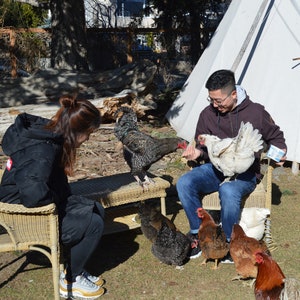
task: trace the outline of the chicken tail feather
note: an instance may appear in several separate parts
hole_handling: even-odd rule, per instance
[[[236,150],[241,149],[252,149],[253,152],[257,152],[261,149],[263,148],[263,143],[262,136],[258,131],[258,130],[253,128],[252,124],[248,122],[246,123],[242,122],[241,125],[237,138],[236,143]]]

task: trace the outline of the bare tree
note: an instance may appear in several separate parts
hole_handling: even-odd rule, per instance
[[[117,2],[115,1],[110,1],[89,0],[85,1],[85,9],[86,17],[88,14],[89,18],[89,20],[87,25],[88,27],[107,28],[111,28],[116,27],[116,20]]]

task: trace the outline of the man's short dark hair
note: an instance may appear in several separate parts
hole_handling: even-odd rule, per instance
[[[212,74],[211,74],[206,83],[205,87],[210,91],[221,89],[226,89],[224,88],[230,87],[233,91],[235,88],[235,83],[236,85],[234,72],[230,71],[232,70],[228,70],[222,69],[224,70],[220,70],[216,71]]]

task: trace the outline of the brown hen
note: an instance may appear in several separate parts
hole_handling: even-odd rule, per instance
[[[233,280],[238,279],[256,278],[257,274],[257,267],[255,258],[254,253],[258,251],[264,252],[268,252],[270,254],[267,246],[264,241],[259,241],[254,238],[247,236],[241,226],[237,224],[234,224],[231,236],[230,247],[229,251],[235,265],[236,271],[238,273],[238,277],[233,278]]]
[[[206,210],[202,208],[198,208],[197,213],[198,213],[198,217],[202,219],[202,222],[199,229],[198,234],[199,242],[202,253],[205,259],[201,264],[206,264],[207,260],[212,259],[216,262],[215,263],[212,269],[218,269],[218,260],[224,257],[228,253],[229,247],[226,241],[226,237],[224,232],[221,226],[216,224],[214,220],[210,214]]]
[[[285,276],[276,261],[272,257],[267,254],[263,252],[257,251],[254,256],[258,265],[258,271],[256,280],[255,285],[255,292],[254,290],[256,300],[279,300],[281,292],[284,288],[285,282]]]

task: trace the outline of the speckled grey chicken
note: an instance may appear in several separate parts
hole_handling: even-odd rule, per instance
[[[157,235],[155,241],[153,242],[151,250],[154,256],[164,263],[169,265],[173,265],[181,269],[183,265],[187,262],[188,258],[188,254],[190,250],[190,240],[188,237],[178,230],[170,228],[165,220],[163,220],[158,228],[156,227],[157,231]]]
[[[129,107],[122,106],[116,111],[114,115],[116,122],[114,129],[115,136],[122,142],[124,157],[130,168],[132,174],[138,183],[145,189],[152,181],[147,175],[146,171],[150,168],[151,165],[167,154],[176,151],[176,149],[185,147],[186,145],[180,138],[155,138],[139,130],[138,126],[136,113]]]
[[[165,216],[161,214],[155,206],[142,202],[139,206],[138,214],[141,224],[141,229],[145,237],[152,242],[151,250],[154,256],[164,263],[170,265],[175,265],[176,267],[180,267],[186,262],[188,253],[190,250],[190,246],[191,242],[189,238],[178,230],[173,222]]]
[[[157,208],[149,204],[142,202],[139,206],[138,212],[138,216],[141,224],[141,230],[146,238],[152,242],[154,242],[157,236],[158,232],[157,228],[160,228],[163,220],[171,229],[176,230],[176,227],[173,222],[163,215],[161,213]]]

